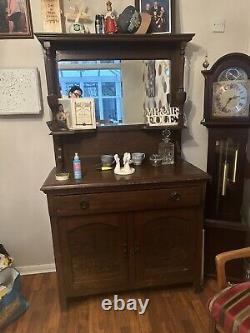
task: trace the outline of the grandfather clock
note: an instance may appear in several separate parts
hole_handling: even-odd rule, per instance
[[[244,186],[250,167],[247,158],[247,147],[250,122],[249,101],[250,58],[248,55],[239,53],[231,53],[222,57],[214,64],[210,70],[203,70],[202,73],[205,79],[204,104],[204,118],[201,123],[208,128],[208,154],[207,171],[212,177],[212,181],[208,184],[207,191],[205,221],[205,273],[209,275],[215,273],[214,258],[217,253],[245,246],[247,242],[248,227],[247,214],[244,214],[243,208],[244,192]],[[243,271],[235,263],[229,268],[231,277],[239,277],[239,270]],[[205,61],[203,65],[205,69],[209,65]]]

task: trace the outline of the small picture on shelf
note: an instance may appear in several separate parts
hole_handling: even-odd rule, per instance
[[[174,0],[137,0],[135,1],[137,10],[138,10],[143,13],[147,13],[151,15],[151,22],[148,31],[150,33],[172,33],[173,31],[173,4]]]
[[[94,98],[85,97],[83,98],[59,98],[58,101],[59,105],[59,109],[62,108],[66,118],[67,125],[69,129],[77,130],[92,129],[96,128],[95,111],[95,103]]]

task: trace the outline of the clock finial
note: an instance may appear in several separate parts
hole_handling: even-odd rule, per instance
[[[206,52],[205,59],[203,63],[204,64],[202,64],[204,69],[207,70],[207,68],[208,68],[210,64],[209,65],[208,59],[207,50]]]

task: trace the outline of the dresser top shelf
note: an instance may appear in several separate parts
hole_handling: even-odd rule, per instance
[[[142,166],[137,166],[134,174],[126,176],[119,176],[114,174],[113,170],[105,171],[96,170],[93,164],[92,166],[83,163],[84,177],[78,181],[72,179],[72,174],[70,175],[70,179],[66,181],[56,181],[55,177],[56,169],[54,168],[51,172],[41,188],[42,191],[48,194],[58,192],[78,192],[79,190],[82,192],[93,192],[114,191],[138,189],[156,188],[160,186],[168,185],[171,183],[175,184],[193,181],[206,181],[210,178],[209,175],[186,161],[179,160],[174,165],[154,167],[150,165],[149,161],[145,161]]]
[[[162,42],[173,43],[186,42],[190,41],[194,37],[195,33],[170,34],[112,34],[114,35],[106,34],[103,35],[99,34],[72,34],[66,33],[68,34],[56,33],[36,33],[35,35],[41,43],[48,42],[58,43],[58,46],[61,42],[65,43],[73,44],[77,42],[84,43],[97,43],[95,42],[101,43],[114,42],[112,43],[129,42],[133,43],[144,42],[158,42],[158,41]]]

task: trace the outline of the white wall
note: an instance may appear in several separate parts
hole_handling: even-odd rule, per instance
[[[0,68],[7,67],[38,67],[40,73],[42,86],[44,113],[39,117],[0,118],[0,231],[0,240],[6,247],[15,259],[16,265],[21,266],[50,263],[54,261],[49,219],[48,217],[46,197],[39,189],[54,164],[52,140],[45,122],[50,119],[49,109],[46,102],[47,89],[42,49],[36,39],[27,40],[0,40]],[[32,8],[34,28],[37,32],[41,30],[40,21],[36,19],[40,17],[40,7],[36,4],[41,2],[37,0],[32,2]]]
[[[238,52],[249,53],[250,31],[250,22],[248,16],[250,8],[249,0],[241,0],[236,3],[232,0],[222,0],[218,1],[214,0],[209,1],[199,0],[185,1],[187,0],[179,0],[178,8],[180,28],[180,32],[195,32],[195,36],[192,43],[188,44],[186,52],[191,68],[188,93],[188,100],[186,104],[186,110],[188,117],[188,129],[183,131],[183,155],[185,159],[205,170],[207,161],[206,159],[207,149],[207,129],[199,124],[203,116],[203,94],[204,80],[201,74],[202,66],[206,50],[208,54],[208,59],[211,65],[220,57],[227,53]],[[225,33],[216,33],[212,32],[212,24],[214,19],[225,19]]]
[[[34,40],[0,40],[0,67],[34,66],[39,68],[41,76],[44,107],[44,114],[39,118],[0,118],[0,221],[0,242],[4,243],[15,259],[17,266],[48,264],[53,262],[53,254],[49,218],[47,210],[46,196],[38,190],[54,164],[52,141],[45,123],[51,117],[46,102],[47,92],[42,50],[38,41]],[[186,159],[201,168],[206,169],[207,131],[201,124],[203,106],[203,78],[200,72],[206,49],[211,66],[217,58],[229,52],[250,52],[249,36],[250,26],[248,22],[249,0],[243,0],[236,2],[232,0],[212,0],[208,1],[200,0],[179,0],[177,12],[179,31],[184,32],[195,32],[196,36],[187,49],[187,53],[191,66],[188,95],[188,101],[186,106],[189,122],[189,128],[183,131],[183,154]],[[31,1],[34,30],[41,31],[40,0]],[[211,32],[212,18],[224,18],[226,22],[226,29],[224,34],[216,34]]]

